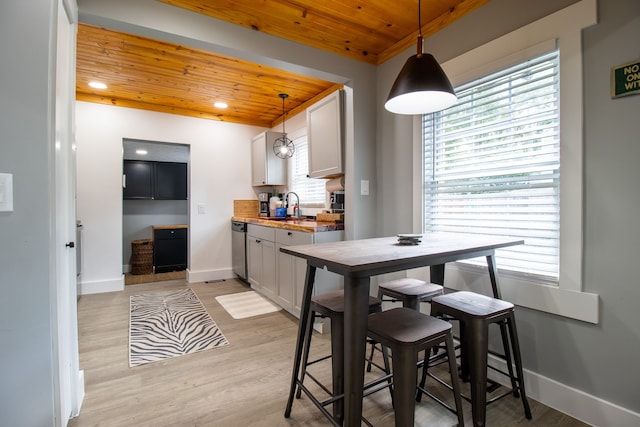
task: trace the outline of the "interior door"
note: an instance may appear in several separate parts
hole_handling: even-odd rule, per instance
[[[55,386],[56,426],[66,426],[70,418],[78,414],[83,392],[82,375],[79,368],[78,333],[77,324],[77,290],[75,241],[76,236],[75,185],[74,116],[75,68],[75,50],[77,11],[75,0],[58,0],[55,96],[55,139],[54,143],[55,211],[55,226],[54,249],[56,265],[56,300],[53,314],[55,328],[53,340],[55,371]]]

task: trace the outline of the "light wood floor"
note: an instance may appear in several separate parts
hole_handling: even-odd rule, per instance
[[[69,422],[69,427],[100,426],[215,426],[225,427],[264,426],[326,426],[330,424],[305,396],[294,402],[291,418],[283,417],[289,386],[298,320],[284,311],[235,321],[215,300],[216,296],[248,290],[247,286],[235,280],[211,283],[186,284],[183,279],[153,283],[130,285],[121,292],[81,296],[78,305],[79,319],[80,368],[85,372],[85,399],[79,416]],[[192,287],[229,342],[228,346],[132,368],[128,367],[128,343],[129,297],[137,294]],[[530,399],[534,420],[525,420],[519,399],[507,397],[487,407],[487,426],[556,426],[577,427],[587,425]],[[364,399],[364,416],[375,426],[388,427],[394,425],[389,393],[385,389]],[[416,407],[416,425],[442,427],[455,425],[456,417],[426,397]],[[315,335],[312,350],[317,354],[329,353],[328,335]],[[322,378],[331,378],[328,363],[323,366],[316,365],[316,373]],[[465,422],[471,426],[470,404],[463,400]],[[448,392],[432,383],[445,398],[450,397]]]

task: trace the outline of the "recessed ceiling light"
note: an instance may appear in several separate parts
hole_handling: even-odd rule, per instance
[[[228,108],[228,104],[226,102],[218,101],[214,103],[214,106],[217,108],[221,108],[223,109]]]
[[[107,87],[107,85],[101,82],[94,81],[90,81],[92,82],[89,82],[89,86],[96,89],[106,89]]]
[[[148,153],[148,151],[143,149],[137,149],[136,152],[136,154],[141,155],[147,155]]]

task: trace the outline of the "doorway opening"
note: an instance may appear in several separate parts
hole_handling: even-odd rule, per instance
[[[123,255],[122,264],[125,277],[125,285],[175,279],[186,278],[186,270],[188,266],[189,195],[189,145],[155,141],[148,141],[124,138],[123,143],[123,227],[122,231]]]

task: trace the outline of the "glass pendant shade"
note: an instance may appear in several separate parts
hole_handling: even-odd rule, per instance
[[[454,90],[448,78],[436,60],[431,54],[424,53],[411,56],[406,62],[395,81],[391,89],[384,108],[393,113],[410,115],[421,114],[426,114],[443,110],[455,104],[457,100]]]

